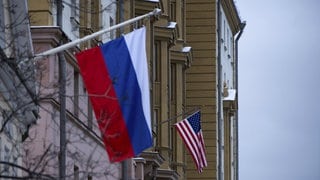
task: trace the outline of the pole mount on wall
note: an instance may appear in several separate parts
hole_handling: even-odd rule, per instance
[[[154,10],[146,14],[133,18],[118,24],[110,27],[106,29],[101,30],[84,37],[70,42],[57,47],[46,51],[35,55],[35,60],[38,60],[42,58],[65,50],[75,46],[81,43],[92,39],[98,36],[111,31],[119,28],[133,23],[142,19],[147,18],[152,16],[156,16],[160,14],[162,9],[156,8]]]

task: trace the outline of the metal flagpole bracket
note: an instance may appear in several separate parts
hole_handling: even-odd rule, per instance
[[[152,16],[156,16],[160,14],[161,14],[161,9],[157,8],[154,9],[154,10],[146,14],[133,18],[105,29],[98,31],[82,38],[78,39],[57,47],[38,54],[36,54],[34,60],[39,60],[45,57],[65,50],[75,46],[81,43],[92,39],[107,32],[117,29],[124,26],[135,22],[148,17]]]
[[[156,8],[151,12],[149,12],[153,14],[149,15],[149,17],[152,16],[157,16],[161,14],[161,9],[157,8]]]

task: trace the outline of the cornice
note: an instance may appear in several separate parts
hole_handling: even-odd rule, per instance
[[[32,39],[33,43],[47,43],[54,47],[56,47],[59,43],[59,42],[63,35],[62,30],[57,26],[31,26],[31,31]]]
[[[159,178],[167,179],[172,180],[178,180],[180,176],[179,175],[175,170],[167,169],[157,169],[157,173],[156,177]]]
[[[34,44],[47,44],[51,46],[53,48],[59,46],[60,41],[63,40],[64,43],[70,42],[70,41],[60,27],[56,26],[32,26],[31,29],[32,40]],[[66,59],[75,69],[79,69],[75,59],[74,53],[78,52],[81,50],[77,47],[73,47],[66,51],[65,50]]]
[[[151,165],[156,167],[160,167],[160,166],[164,161],[165,159],[161,156],[159,152],[149,151],[144,151],[146,152],[142,152],[140,156],[141,157],[145,159],[147,164],[151,164]]]
[[[170,49],[171,58],[171,62],[174,63],[182,64],[187,68],[189,68],[191,66],[192,60],[192,47],[188,46],[184,46],[184,44],[183,42],[178,40],[175,46]]]
[[[233,34],[234,36],[238,31],[239,33],[241,21],[237,10],[233,0],[223,0],[221,1],[222,7],[225,13],[227,18]]]
[[[150,1],[140,0],[136,0],[135,3],[135,13],[139,15],[145,14],[148,13],[156,8],[160,8],[161,10],[161,5],[160,1],[156,2],[158,1]]]
[[[154,35],[156,40],[161,40],[168,41],[169,43],[168,48],[169,48],[175,45],[177,40],[178,34],[177,35],[178,31],[177,26],[175,23],[176,22],[169,22],[165,19],[167,18],[163,16],[159,19],[161,20],[156,21],[156,22],[154,26]],[[172,25],[173,24],[175,25]]]

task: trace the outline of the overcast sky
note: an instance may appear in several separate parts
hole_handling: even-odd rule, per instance
[[[235,0],[242,20],[246,21],[247,25],[239,42],[239,111],[240,135],[240,180],[320,180],[320,0]]]

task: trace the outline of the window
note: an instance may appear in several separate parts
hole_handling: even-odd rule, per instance
[[[8,147],[6,145],[4,148],[4,161],[6,162],[10,162],[10,151]],[[3,169],[3,173],[1,174],[5,175],[9,175],[10,174],[9,170],[10,172],[9,166],[8,164],[4,164]]]
[[[110,31],[110,39],[114,39],[115,37],[115,30],[111,30],[113,31]],[[114,25],[114,21],[112,17],[109,17],[110,27]]]
[[[162,125],[158,123],[160,123],[159,120],[160,119],[159,116],[159,109],[157,108],[156,107],[153,111],[153,116],[152,125],[152,129],[153,131],[156,135],[152,137],[155,137],[154,140],[153,144],[156,146],[158,146],[159,145],[157,137],[157,135],[156,133],[159,132],[159,126],[160,126]]]
[[[17,177],[17,168],[13,166],[12,167],[12,175],[15,177]],[[18,164],[18,159],[19,158],[15,157],[14,156],[13,161],[14,164]]]
[[[176,64],[171,64],[171,68],[170,79],[171,83],[170,81],[170,100],[175,103],[176,97],[176,82],[177,84],[176,79]]]
[[[227,45],[226,44],[227,50],[229,47],[229,29],[227,27],[227,34],[226,43]],[[228,52],[229,52],[230,51],[228,51]]]
[[[74,180],[79,180],[79,167],[75,165],[74,166]]]
[[[101,19],[101,15],[100,10],[101,12],[100,3],[101,5],[100,0],[93,0],[95,1],[91,1],[91,25],[92,29],[94,32],[99,30],[100,29]]]
[[[5,125],[4,130],[5,133],[11,140],[14,136],[13,127],[13,125],[12,121],[8,121]]]
[[[78,31],[79,29],[79,24],[80,26],[79,19],[79,12],[78,14],[79,10],[77,8],[78,5],[77,0],[71,0],[71,6],[70,4],[71,12],[70,20],[72,27],[72,31]]]
[[[79,72],[75,71],[74,72],[74,114],[77,118],[79,115]]]
[[[5,35],[6,35],[4,31],[5,28],[1,28],[0,33],[0,48],[5,49],[6,45],[5,39]],[[0,27],[4,27],[4,14],[3,16],[4,11],[2,9],[0,12]]]
[[[229,51],[228,58],[231,58],[231,56],[233,52],[233,38],[231,34],[230,38],[229,47]]]
[[[171,21],[176,21],[176,1],[174,0],[172,0],[170,4],[170,13]]]
[[[223,23],[224,21],[223,26],[223,40],[227,39],[226,38],[225,35],[226,35],[225,31],[226,33],[226,23],[224,19]]]
[[[0,161],[3,161],[2,154],[3,150],[2,149],[2,140],[0,136]],[[0,165],[0,172],[4,171],[2,169],[2,165]]]
[[[161,48],[160,43],[159,41],[155,41],[154,48],[154,53],[153,70],[153,81],[155,82],[159,82],[160,80],[160,66],[161,54],[160,56]]]
[[[88,107],[87,105],[88,111],[88,124],[87,124],[89,129],[92,129],[93,125],[93,112],[92,107],[89,96],[88,95],[88,100],[87,98],[88,102],[87,103]]]

